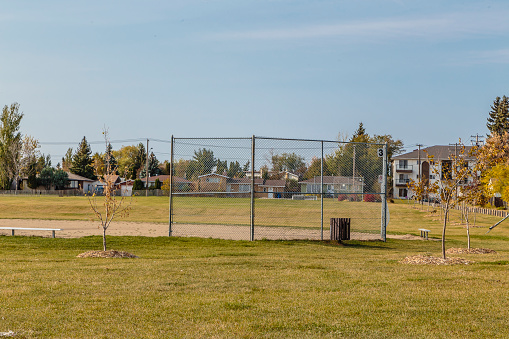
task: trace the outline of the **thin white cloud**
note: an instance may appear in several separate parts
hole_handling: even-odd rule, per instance
[[[377,38],[382,39],[417,38],[450,38],[477,35],[500,35],[509,32],[508,12],[491,12],[477,13],[456,13],[425,18],[396,18],[366,21],[356,21],[334,24],[321,24],[287,28],[264,29],[245,31],[232,31],[213,35],[216,39],[235,40],[287,40],[337,37],[347,39]]]
[[[485,64],[489,63],[494,64],[509,64],[509,48],[504,49],[485,51],[479,51],[470,53],[468,60],[469,64]]]

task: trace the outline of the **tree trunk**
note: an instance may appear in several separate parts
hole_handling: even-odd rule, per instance
[[[445,246],[445,238],[447,222],[448,215],[449,209],[449,203],[446,203],[444,213],[444,217],[442,235],[442,253],[443,259],[446,259]]]
[[[103,251],[106,251],[106,228],[103,228]]]
[[[470,249],[471,247],[470,237],[469,226],[469,219],[468,210],[467,208],[465,216],[467,228],[467,248]]]

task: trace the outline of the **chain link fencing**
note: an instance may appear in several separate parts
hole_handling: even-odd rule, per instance
[[[350,218],[351,239],[384,239],[387,220],[386,192],[387,162],[385,145],[380,144],[256,137],[251,138],[172,138],[171,161],[172,172],[170,192],[170,235],[250,240],[263,239],[331,239],[330,218]]]

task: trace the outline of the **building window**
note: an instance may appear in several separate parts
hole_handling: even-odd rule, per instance
[[[250,189],[251,185],[247,184],[242,184],[240,185],[239,186],[239,192],[250,192]]]

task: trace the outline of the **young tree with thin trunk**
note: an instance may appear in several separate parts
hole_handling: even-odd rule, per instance
[[[440,199],[441,206],[444,216],[442,230],[442,257],[446,259],[445,241],[446,239],[446,231],[448,220],[450,210],[461,201],[461,197],[460,192],[462,188],[466,183],[468,179],[475,175],[475,169],[468,166],[467,153],[464,146],[462,146],[458,154],[454,154],[449,157],[450,165],[445,166],[443,162],[439,163],[434,162],[433,156],[428,155],[428,159],[430,163],[434,163],[436,164],[431,167],[433,174],[440,179],[435,181],[428,186],[428,192],[434,195]]]
[[[101,223],[103,240],[103,249],[105,252],[107,248],[106,239],[106,232],[113,220],[117,217],[124,217],[128,216],[132,202],[132,197],[128,199],[124,196],[118,197],[115,193],[115,180],[114,175],[116,170],[112,165],[109,155],[112,153],[106,151],[105,162],[105,172],[104,179],[100,179],[104,184],[103,197],[98,197],[95,193],[88,197],[90,205],[94,213]],[[105,139],[106,149],[108,151],[109,140],[108,131],[106,128],[103,133]]]

